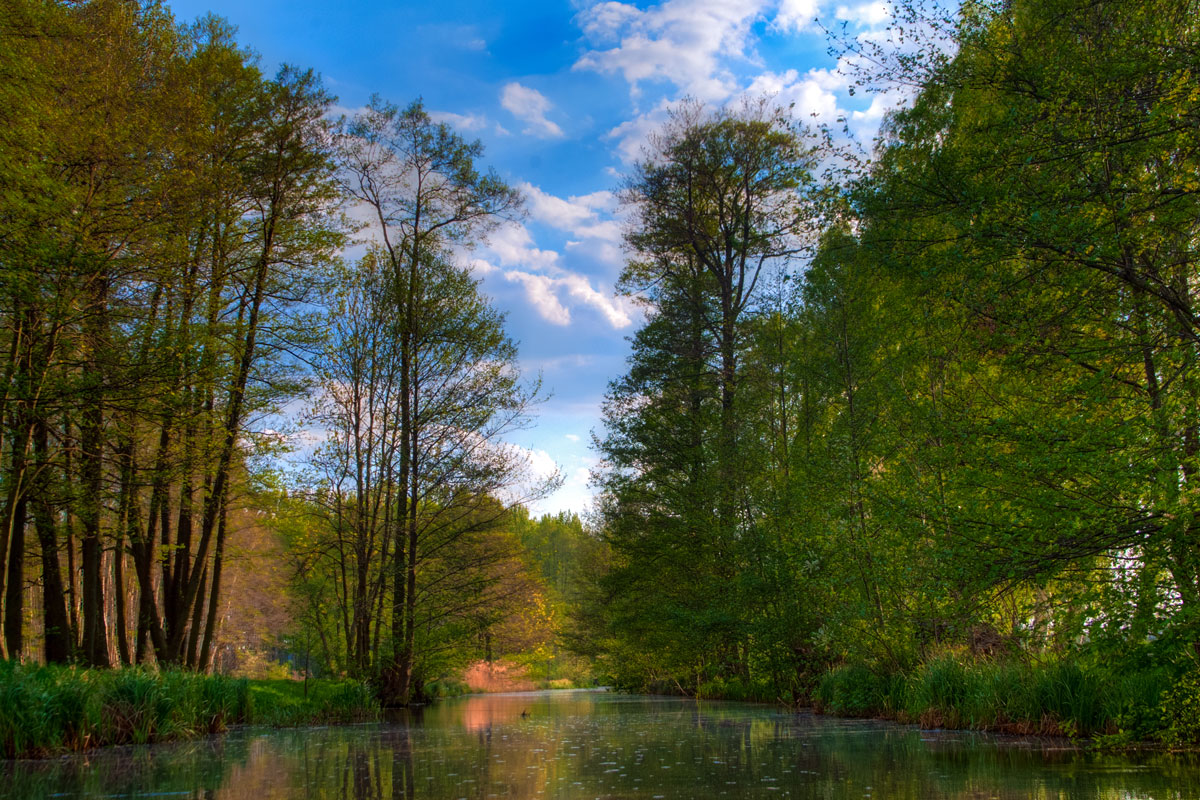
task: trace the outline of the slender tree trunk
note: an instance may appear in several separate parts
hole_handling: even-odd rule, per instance
[[[227,510],[224,506],[221,511],[217,535],[216,547],[212,564],[212,581],[203,644],[200,656],[199,669],[206,670],[210,667],[214,643],[218,632],[219,622],[219,607],[223,561],[226,537],[227,521]]]
[[[27,505],[29,457],[31,433],[27,410],[22,409],[17,412],[7,479],[8,486],[2,527],[0,527],[0,589],[0,596],[4,602],[4,644],[7,658],[16,659],[20,657],[21,649],[20,621],[22,614],[23,563],[25,544],[24,540],[28,509]]]
[[[209,567],[205,564],[199,567],[202,571],[198,596],[199,600],[194,605],[192,617],[190,623],[185,658],[185,663],[188,668],[199,672],[206,671],[206,666],[208,635],[207,630],[211,630],[211,620],[204,637],[206,646],[198,662],[197,659],[201,628],[204,622],[204,611],[206,604],[201,601],[209,599],[205,593]]]
[[[82,408],[80,437],[82,461],[80,465],[81,480],[82,570],[83,657],[87,665],[109,667],[108,641],[104,619],[105,599],[103,580],[103,545],[101,537],[101,516],[103,500],[104,412],[103,366],[97,355],[104,345],[108,295],[108,276],[98,275],[94,279],[97,283],[92,301],[92,317],[88,320],[84,337],[87,350],[86,364],[87,378],[91,384]]]
[[[54,509],[50,501],[51,491],[47,425],[42,418],[35,425],[34,444],[35,475],[33,483],[33,512],[41,556],[43,581],[42,585],[45,659],[49,663],[67,663],[73,658],[73,644],[61,573]]]
[[[9,516],[10,523],[9,546],[3,627],[5,644],[8,658],[18,661],[21,657],[23,646],[23,622],[25,533],[27,513],[27,495],[23,490],[13,503],[13,509]]]

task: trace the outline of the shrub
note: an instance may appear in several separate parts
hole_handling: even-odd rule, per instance
[[[1162,739],[1172,747],[1192,746],[1200,744],[1200,667],[1193,666],[1163,694],[1161,706]]]
[[[775,702],[778,698],[776,690],[768,681],[758,680],[745,680],[737,677],[723,678],[718,677],[702,683],[697,687],[696,694],[697,699],[722,700],[745,702]]]
[[[881,676],[860,663],[836,668],[825,674],[818,683],[813,696],[818,708],[840,715],[861,717],[886,713],[894,703],[897,692],[896,681],[886,676]]]

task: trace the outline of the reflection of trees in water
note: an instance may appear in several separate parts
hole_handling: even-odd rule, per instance
[[[106,749],[93,754],[40,761],[0,761],[0,798],[20,798],[24,800],[58,797],[144,796],[158,794],[174,794],[184,798],[213,798],[213,793],[230,782],[230,777],[250,759],[250,742],[240,736],[212,738],[197,742]]]
[[[412,800],[415,796],[415,780],[414,759],[411,738],[408,728],[404,727],[398,733],[396,737],[396,745],[392,750],[392,796],[392,800]]]
[[[1200,766],[1195,758],[1150,754],[1138,757],[1104,757],[1043,742],[995,744],[991,738],[963,733],[937,734],[875,723],[788,715],[745,706],[615,698],[603,702],[525,697],[470,698],[405,716],[395,724],[237,734],[224,740],[102,754],[88,758],[5,765],[0,797],[43,800],[53,795],[81,796],[174,794],[195,800],[417,800],[502,796],[517,800],[551,797],[569,800],[599,797],[687,797],[727,790],[732,796],[846,799],[868,794],[893,800],[1052,797],[1062,800],[1112,800],[1125,797],[1200,797]]]

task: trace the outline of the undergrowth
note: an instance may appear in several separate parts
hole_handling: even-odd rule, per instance
[[[377,719],[381,706],[367,685],[349,681],[309,681],[307,696],[302,682],[287,680],[251,681],[223,676],[132,667],[107,670],[25,664],[0,660],[0,756],[7,758],[42,757],[66,751],[79,751],[106,745],[136,744],[193,738],[225,731],[234,724],[287,726]]]
[[[858,664],[843,665],[823,675],[812,697],[818,710],[844,716],[882,717],[932,728],[960,728],[1013,733],[1095,738],[1100,744],[1117,745],[1153,740],[1182,744],[1200,739],[1200,675],[1191,683],[1175,683],[1165,667],[1121,672],[1064,660],[1030,663],[1017,661],[971,660],[945,655],[930,659],[908,675],[889,673]],[[1166,716],[1171,709],[1179,709],[1173,718]]]

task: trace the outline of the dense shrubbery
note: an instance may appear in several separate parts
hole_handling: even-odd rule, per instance
[[[43,756],[63,751],[76,751],[104,745],[135,744],[190,738],[220,732],[237,723],[280,726],[377,719],[380,705],[367,685],[346,681],[310,681],[306,696],[303,683],[287,680],[254,682],[224,676],[134,668],[94,670],[69,667],[29,665],[0,660],[0,755],[11,758]]]

